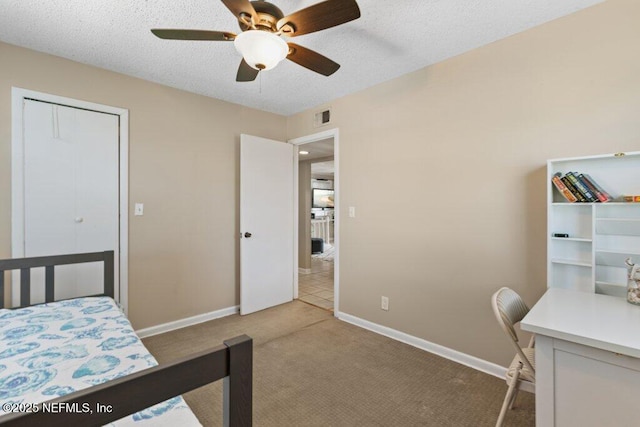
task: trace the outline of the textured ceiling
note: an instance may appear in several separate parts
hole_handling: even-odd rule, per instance
[[[239,32],[237,21],[219,0],[0,0],[0,41],[18,45],[196,93],[284,115],[289,115],[407,73],[603,1],[601,0],[401,0],[395,1],[357,0],[363,17],[344,25],[293,39],[296,43],[317,51],[342,65],[333,76],[324,77],[286,60],[272,70],[262,73],[254,83],[236,83],[235,76],[241,57],[230,42],[172,41],[158,39],[150,33],[149,28],[191,28]],[[313,4],[318,0],[273,0],[285,15]]]

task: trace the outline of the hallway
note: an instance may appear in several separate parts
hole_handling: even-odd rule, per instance
[[[326,261],[320,258],[312,257],[311,269],[311,273],[305,274],[299,273],[299,300],[333,312],[334,302],[334,285],[333,281],[334,273],[334,265],[333,261]]]

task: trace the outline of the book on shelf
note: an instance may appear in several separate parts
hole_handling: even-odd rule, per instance
[[[587,201],[584,197],[573,185],[569,179],[565,176],[564,175],[561,179],[561,180],[572,194],[576,197],[578,202],[585,202]]]
[[[561,174],[557,173],[552,177],[552,181],[556,188],[563,196],[568,202],[573,203],[578,200],[576,196],[570,191],[560,178]]]
[[[594,202],[599,201],[596,196],[592,194],[589,190],[578,178],[573,172],[567,172],[565,175],[568,179],[573,185],[579,193],[583,195],[587,202]]]
[[[600,202],[605,203],[611,201],[612,197],[598,185],[596,181],[587,174],[582,174],[582,173],[577,176],[591,191],[598,199]]]
[[[566,200],[571,203],[578,202],[585,203],[591,203],[598,202],[605,203],[613,200],[613,197],[608,193],[589,175],[585,173],[573,172],[566,172],[563,177],[562,172],[557,172],[552,176],[552,181],[557,190],[561,193]]]

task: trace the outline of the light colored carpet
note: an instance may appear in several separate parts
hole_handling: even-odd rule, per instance
[[[220,343],[225,339],[244,333],[254,338],[254,426],[494,426],[507,388],[505,381],[338,320],[326,311],[295,301],[248,316],[235,315],[145,339],[144,343],[159,361],[167,361]],[[205,427],[222,425],[221,381],[188,393],[184,397]],[[515,408],[507,413],[506,426],[531,426],[535,424],[533,395],[522,391],[518,397]]]

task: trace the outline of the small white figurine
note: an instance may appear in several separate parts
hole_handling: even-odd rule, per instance
[[[632,258],[628,258],[624,261],[627,265],[628,274],[627,297],[628,302],[633,304],[640,305],[640,264],[634,264],[631,259]]]

